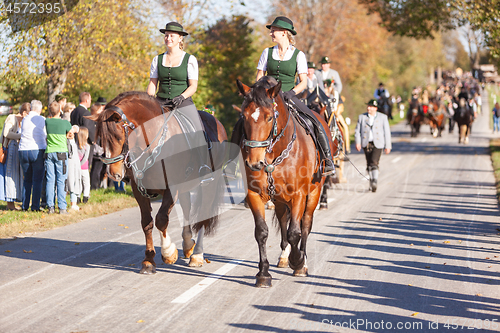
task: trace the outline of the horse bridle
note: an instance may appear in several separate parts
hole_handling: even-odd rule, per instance
[[[277,120],[279,113],[277,110],[277,104],[273,98],[273,125],[267,139],[263,141],[249,140],[243,139],[243,146],[253,148],[261,148],[266,147],[266,154],[272,152],[274,146],[284,135],[290,120],[291,111],[289,109],[286,124],[278,135]],[[296,137],[296,126],[292,117],[292,122],[294,126],[294,131],[291,139],[287,146],[274,161],[270,165],[265,158],[264,161],[265,169],[264,170],[268,176],[268,192],[272,201],[274,201],[274,198],[276,189],[272,173],[277,165],[281,164],[289,155]]]
[[[114,157],[109,158],[102,156],[100,158],[102,162],[106,165],[113,164],[122,161],[122,160],[126,162],[129,154],[128,140],[129,132],[129,127],[133,131],[136,127],[132,122],[128,120],[122,109],[117,106],[112,105],[107,107],[103,112],[107,110],[111,110],[117,112],[121,118],[121,122],[125,132],[125,141],[122,147],[122,152],[118,155]]]

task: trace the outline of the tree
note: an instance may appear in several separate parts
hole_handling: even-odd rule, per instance
[[[132,0],[100,1],[80,0],[74,7],[63,15],[52,19],[38,22],[21,29],[7,30],[4,17],[4,32],[12,43],[3,44],[3,54],[7,54],[7,62],[0,68],[2,77],[7,84],[7,90],[23,100],[13,100],[14,103],[29,100],[31,96],[20,96],[15,92],[23,91],[23,87],[42,83],[46,84],[46,94],[47,102],[53,101],[56,94],[68,88],[78,95],[78,88],[87,87],[103,91],[119,91],[143,88],[147,80],[147,69],[152,57],[152,44],[147,33],[147,26],[138,7],[139,2]]]
[[[222,122],[228,132],[238,119],[238,113],[232,109],[232,104],[240,105],[242,100],[238,95],[236,87],[236,79],[246,82],[253,82],[255,78],[255,67],[259,56],[254,49],[252,31],[249,19],[244,16],[234,16],[230,19],[224,18],[219,20],[205,31],[193,36],[197,42],[188,45],[188,50],[197,55],[200,74],[197,93],[193,97],[198,108],[210,103],[215,106],[217,118]]]
[[[387,0],[358,0],[367,6],[369,13],[378,13],[382,20],[381,25],[391,32],[399,35],[420,38],[432,38],[436,32],[442,29],[452,29],[469,23],[473,30],[480,30],[484,35],[485,41],[491,52],[496,57],[500,56],[500,32],[498,28],[500,21],[500,0]]]

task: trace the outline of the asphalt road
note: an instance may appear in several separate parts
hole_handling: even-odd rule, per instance
[[[393,153],[382,156],[379,188],[376,193],[367,192],[368,183],[346,162],[348,182],[330,190],[330,208],[326,211],[317,211],[308,245],[309,278],[292,277],[291,269],[272,268],[273,288],[259,289],[254,287],[258,256],[251,212],[243,206],[225,213],[216,235],[205,239],[206,264],[200,268],[189,268],[185,258],[170,266],[161,263],[158,233],[154,232],[158,266],[157,274],[148,276],[138,274],[145,247],[138,209],[134,208],[20,239],[0,243],[0,332],[364,332],[500,332],[500,215],[495,193],[495,184],[488,148],[490,133],[488,126],[489,112],[487,108],[476,122],[469,145],[459,145],[457,132],[433,139],[426,125],[418,138],[410,138],[409,128],[402,124],[393,127]],[[268,242],[269,258],[276,263],[280,254],[278,233],[271,232]],[[179,249],[181,243],[180,226],[173,222],[169,228],[170,235]],[[364,156],[352,150],[351,160],[361,171],[365,168]]]

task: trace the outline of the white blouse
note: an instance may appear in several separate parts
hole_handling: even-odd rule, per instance
[[[308,67],[307,66],[307,62],[305,54],[301,50],[297,55],[297,74],[307,74]],[[268,52],[269,52],[267,47],[262,53],[257,66],[257,69],[266,72],[267,70]],[[295,46],[289,45],[289,46],[282,61],[286,61],[291,59],[295,50]],[[273,46],[272,58],[275,60],[280,60],[278,49],[278,45]]]
[[[191,54],[188,60],[188,79],[193,80],[198,80],[198,66],[197,59],[192,55]],[[150,78],[153,79],[158,78],[158,56],[155,56],[153,60],[152,61],[150,69]],[[183,50],[183,54],[180,61],[178,65],[172,67],[178,67],[181,65],[184,58],[186,54]],[[167,67],[166,62],[166,57],[163,57],[163,60],[162,65],[166,67]]]

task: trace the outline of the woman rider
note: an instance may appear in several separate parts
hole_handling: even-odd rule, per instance
[[[184,37],[189,34],[184,31],[182,25],[176,22],[169,22],[164,29],[159,29],[160,33],[164,33],[164,40],[167,50],[166,52],[155,57],[151,63],[150,74],[150,81],[146,91],[151,97],[156,95],[156,99],[163,105],[167,105],[173,108],[182,109],[182,114],[187,117],[196,130],[196,141],[200,141],[204,148],[206,145],[200,118],[191,96],[196,92],[198,83],[198,64],[195,57],[183,51]],[[203,150],[203,153],[196,152],[195,154],[201,157],[199,172],[202,179],[202,183],[213,179],[211,175],[212,170],[207,164],[207,154]],[[189,143],[191,147],[200,147],[200,143],[194,143],[191,138]]]
[[[256,81],[257,81],[266,74],[282,82],[283,97],[293,103],[298,109],[302,113],[314,123],[316,134],[320,148],[319,150],[321,158],[325,163],[323,170],[323,175],[333,174],[335,170],[327,137],[328,134],[321,124],[313,114],[311,110],[298,99],[296,93],[302,91],[307,88],[307,73],[308,67],[305,54],[294,47],[295,42],[293,36],[297,34],[293,26],[293,22],[286,17],[280,16],[275,18],[272,24],[266,26],[270,31],[270,35],[276,44],[275,46],[264,50],[258,63]],[[231,140],[231,142],[239,146],[243,133],[243,121],[241,117],[234,128]],[[236,165],[234,159],[226,167],[225,172],[227,176],[234,177]],[[300,81],[296,86],[294,83],[297,72]]]

